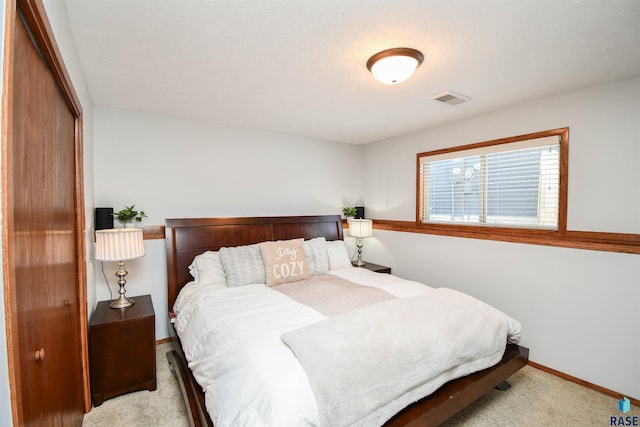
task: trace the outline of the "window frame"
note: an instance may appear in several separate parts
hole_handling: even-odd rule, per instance
[[[569,127],[560,128],[499,139],[419,153],[416,156],[416,227],[427,233],[463,237],[471,237],[492,240],[504,240],[528,243],[537,243],[540,238],[545,239],[553,236],[564,235],[567,230],[568,163]],[[488,226],[483,224],[466,224],[426,223],[422,222],[424,206],[424,181],[421,175],[421,159],[425,157],[499,145],[553,136],[559,136],[560,153],[558,223],[555,230],[538,229],[515,227]]]

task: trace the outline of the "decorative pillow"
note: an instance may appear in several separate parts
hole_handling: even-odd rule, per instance
[[[231,247],[224,247],[220,249],[220,256],[227,280],[227,286],[232,287],[250,284],[261,284],[265,283],[265,271],[260,249],[255,243],[254,245]]]
[[[267,286],[272,286],[277,284],[302,280],[310,277],[307,258],[306,259],[303,247],[304,239],[300,238],[286,241],[264,242],[258,245],[262,254],[266,277],[266,282]]]
[[[341,268],[353,267],[350,260],[345,244],[344,240],[326,241],[329,261],[329,266],[330,270],[343,269]]]
[[[194,277],[194,281],[199,285],[214,284],[221,284],[226,285],[226,277],[219,252],[207,251],[196,256],[189,267],[189,272]]]
[[[303,250],[308,262],[309,272],[312,275],[326,274],[329,269],[329,261],[326,240],[324,237],[318,237],[303,242]]]

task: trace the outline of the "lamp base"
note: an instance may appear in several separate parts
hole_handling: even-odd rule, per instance
[[[357,248],[357,252],[358,256],[357,260],[354,264],[359,267],[366,265],[366,264],[362,259],[362,251],[363,243],[361,238],[357,238],[356,244]]]
[[[131,306],[136,303],[135,302],[134,300],[125,296],[121,294],[120,297],[112,301],[109,306],[113,309],[123,309]]]
[[[119,297],[110,303],[110,308],[115,309],[123,309],[132,306],[135,302],[134,300],[127,297],[125,295],[126,292],[125,287],[126,282],[125,277],[128,273],[124,268],[124,261],[118,261],[118,270],[115,274],[118,278],[119,292]]]

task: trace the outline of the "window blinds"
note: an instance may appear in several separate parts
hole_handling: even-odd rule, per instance
[[[423,187],[423,222],[432,222],[510,227],[557,229],[559,206],[560,144],[559,136],[553,136],[427,156],[420,157],[420,168]]]

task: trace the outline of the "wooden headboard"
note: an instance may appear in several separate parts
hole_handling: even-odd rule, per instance
[[[199,218],[165,219],[165,227],[168,285],[168,307],[171,309],[181,288],[193,279],[187,269],[195,256],[208,250],[216,251],[223,247],[247,245],[272,240],[283,240],[302,237],[306,239],[317,237],[324,237],[328,240],[339,240],[343,239],[342,219],[339,215],[319,216],[254,217],[224,218]]]

